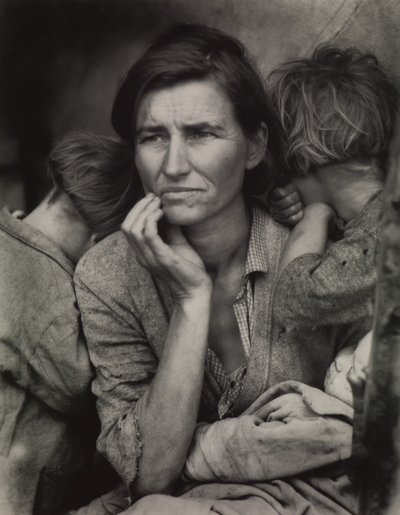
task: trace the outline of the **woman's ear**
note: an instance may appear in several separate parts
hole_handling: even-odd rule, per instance
[[[248,154],[246,164],[246,169],[250,170],[256,167],[261,162],[264,157],[266,153],[268,140],[268,130],[267,125],[262,121],[260,127],[254,136],[249,138]]]

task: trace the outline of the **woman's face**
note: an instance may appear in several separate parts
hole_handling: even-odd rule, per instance
[[[255,167],[260,161],[263,155],[255,156],[255,145],[245,135],[235,117],[232,104],[219,86],[211,80],[185,82],[167,88],[151,91],[144,96],[139,106],[136,123],[136,137],[135,162],[146,191],[151,191],[161,198],[163,210],[169,222],[178,225],[190,225],[201,222],[223,211],[241,200],[241,192],[245,169]]]

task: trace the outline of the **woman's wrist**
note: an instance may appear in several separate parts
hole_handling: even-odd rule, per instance
[[[203,308],[211,304],[212,292],[212,285],[211,280],[209,285],[205,284],[204,286],[196,288],[186,292],[175,295],[175,305],[177,305],[188,308],[193,307],[201,307]]]

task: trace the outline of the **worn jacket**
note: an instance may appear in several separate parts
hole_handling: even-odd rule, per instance
[[[337,241],[331,244],[323,255],[313,254],[302,255],[290,262],[282,273],[276,292],[274,312],[280,323],[289,326],[293,325],[312,328],[318,325],[341,325],[371,318],[372,314],[377,277],[376,261],[380,231],[383,217],[383,193],[379,192],[371,197],[359,215],[348,223],[344,228],[343,236]]]
[[[46,514],[54,515],[71,504],[79,489],[79,479],[87,461],[89,428],[90,385],[92,373],[86,346],[80,328],[79,315],[72,283],[73,265],[59,249],[41,233],[15,217],[5,208],[0,213],[0,511],[9,515]]]
[[[107,457],[126,483],[131,484],[135,479],[141,446],[140,428],[137,420],[141,396],[152,380],[161,354],[173,306],[166,284],[162,281],[154,278],[140,265],[122,233],[116,233],[101,242],[84,256],[77,268],[75,276],[76,290],[91,358],[97,372],[93,387],[102,424],[98,447]],[[273,298],[276,285],[279,260],[288,234],[287,229],[273,221],[264,210],[260,209],[261,223],[258,228],[267,258],[268,268],[254,275],[254,308],[250,350],[243,388],[233,407],[232,414],[239,414],[270,386],[288,379],[300,381],[310,385],[322,387],[327,368],[340,348],[355,341],[366,332],[371,321],[365,317],[353,321],[353,325],[345,324],[316,326],[311,329],[280,324],[272,313]],[[217,421],[219,398],[212,373],[206,369],[199,420]],[[249,246],[253,245],[255,240],[251,234]]]

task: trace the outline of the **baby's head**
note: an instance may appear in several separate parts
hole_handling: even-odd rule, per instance
[[[396,87],[378,63],[376,58],[370,54],[363,54],[354,49],[341,50],[327,45],[318,46],[310,58],[297,59],[287,63],[272,73],[271,78],[272,91],[284,132],[283,152],[288,175],[293,178],[306,175],[315,168],[328,164],[371,158],[378,161],[380,166],[385,158],[394,127],[398,97]]]
[[[353,405],[353,398],[351,386],[348,380],[348,376],[351,370],[358,377],[364,377],[366,367],[368,366],[371,349],[372,339],[372,332],[369,332],[360,340],[356,347],[346,347],[340,351],[331,365],[326,375],[324,384],[325,392],[343,401],[349,405]]]

